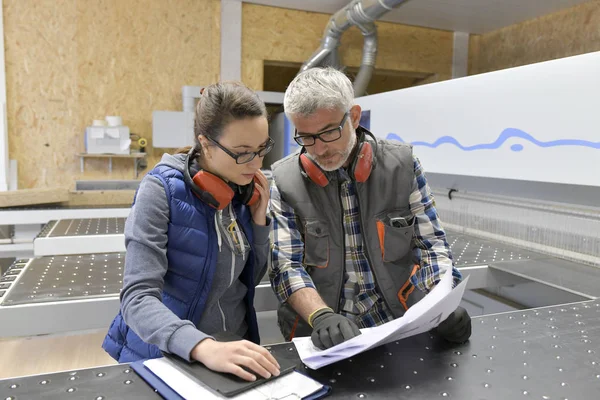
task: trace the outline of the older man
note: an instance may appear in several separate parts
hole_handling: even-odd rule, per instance
[[[295,139],[302,148],[300,152],[291,155],[273,165],[273,183],[271,187],[271,210],[273,218],[271,284],[281,303],[278,310],[278,323],[286,341],[295,336],[311,335],[313,343],[320,348],[328,348],[360,334],[359,328],[378,326],[399,317],[436,285],[443,273],[453,273],[455,285],[462,279],[461,274],[453,266],[452,256],[421,165],[409,145],[378,139],[360,125],[361,107],[355,104],[351,82],[343,73],[331,68],[312,68],[298,75],[290,84],[285,94],[284,110],[296,127]],[[471,320],[465,309],[460,307],[436,328],[441,336],[452,342],[465,342],[471,335]]]

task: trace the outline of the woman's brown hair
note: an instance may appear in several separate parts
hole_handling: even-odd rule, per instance
[[[257,94],[239,82],[220,82],[204,88],[197,104],[195,113],[194,134],[195,149],[201,152],[201,146],[198,137],[202,135],[209,137],[214,140],[218,141],[226,125],[233,121],[253,117],[267,117],[267,111],[264,102],[259,98]],[[188,153],[192,147],[188,147],[177,150],[177,153]]]

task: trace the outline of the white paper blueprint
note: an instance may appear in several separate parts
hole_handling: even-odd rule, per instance
[[[464,279],[456,288],[452,289],[453,277],[449,270],[432,291],[407,311],[402,317],[374,328],[361,329],[362,334],[338,345],[325,350],[320,350],[313,345],[310,337],[301,337],[292,339],[304,364],[312,369],[317,369],[360,353],[383,344],[399,340],[428,331],[434,328],[447,318],[459,305],[465,290],[468,278]]]

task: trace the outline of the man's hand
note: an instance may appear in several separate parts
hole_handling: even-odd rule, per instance
[[[471,319],[467,312],[464,308],[459,306],[446,320],[439,324],[435,331],[442,337],[450,342],[461,344],[466,342],[470,338],[472,330],[471,323]]]
[[[323,350],[334,346],[361,334],[360,330],[354,322],[343,316],[335,313],[330,309],[319,310],[312,319],[313,332],[311,336],[312,341],[315,346]]]

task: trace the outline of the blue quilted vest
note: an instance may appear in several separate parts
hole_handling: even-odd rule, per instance
[[[196,197],[184,181],[182,172],[164,165],[158,165],[149,174],[160,179],[164,185],[170,208],[170,221],[168,227],[167,256],[168,260],[168,269],[164,277],[163,303],[180,318],[197,323],[202,315],[211,287],[217,261],[218,249],[214,223],[214,210]],[[109,354],[120,363],[162,357],[158,347],[145,342],[131,329],[126,325],[120,311],[110,326],[102,346]],[[260,343],[257,320],[253,304],[254,300],[254,258],[251,254],[239,279],[246,285],[248,290],[245,299],[247,309],[246,320],[248,328],[248,339],[258,344]],[[251,246],[253,245],[253,234],[250,211],[247,206],[234,202],[234,209]]]

